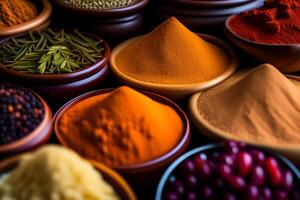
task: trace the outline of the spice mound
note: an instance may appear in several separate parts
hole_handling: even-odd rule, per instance
[[[98,61],[103,57],[104,46],[102,40],[93,38],[76,30],[72,32],[65,32],[64,29],[56,30],[46,29],[48,30],[42,31],[30,32],[24,36],[15,37],[8,40],[1,44],[0,49],[0,67],[2,67],[26,73],[41,74],[53,74],[70,73],[96,63]]]
[[[29,0],[0,0],[0,29],[20,24],[28,21],[31,20],[37,16],[37,9],[33,3]]]
[[[300,44],[300,0],[269,0],[271,1],[266,1],[264,7],[259,9],[252,10],[238,15],[234,17],[230,20],[229,25],[233,32],[242,37],[250,40],[256,42],[272,44],[283,44],[281,43]]]
[[[270,65],[266,64],[258,67],[249,72],[243,72],[237,73],[223,83],[208,91],[199,97],[198,104],[199,111],[206,121],[215,127],[226,132],[233,139],[259,142],[267,144],[300,144],[300,126],[299,122],[300,116],[300,91],[297,86],[283,75],[275,68]]]
[[[119,198],[113,189],[103,178],[100,173],[95,170],[89,163],[70,150],[59,146],[52,145],[50,146],[46,146],[32,153],[23,156],[17,168],[12,171],[9,175],[1,179],[0,184],[0,198],[8,200],[23,200],[27,199],[50,200],[116,200]]]
[[[127,6],[132,4],[136,1],[134,0],[61,0],[61,2],[67,5],[85,9],[103,10],[110,9],[119,8]]]
[[[116,64],[119,70],[126,75],[140,81],[161,84],[190,84],[208,81],[215,78],[220,75],[226,70],[230,63],[230,58],[224,50],[213,44],[206,41],[196,34],[190,31],[174,17],[166,21],[150,33],[133,43],[127,46],[124,50],[120,52],[116,58]]]
[[[171,107],[155,101],[148,97],[130,88],[124,86],[116,89],[109,93],[102,94],[88,98],[79,102],[65,112],[58,122],[58,129],[64,141],[73,149],[83,156],[106,164],[113,167],[133,165],[149,161],[158,157],[168,152],[177,145],[183,133],[183,123],[179,115]]]
[[[30,90],[25,88],[19,87],[15,85],[4,83],[0,83],[0,145],[7,144],[20,139],[26,136],[37,128],[40,124],[44,118],[45,113],[45,109],[39,97]]]

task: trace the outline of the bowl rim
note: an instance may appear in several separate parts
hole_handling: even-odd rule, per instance
[[[197,127],[198,131],[200,126],[201,126],[201,128],[210,133],[212,137],[222,138],[223,139],[239,141],[248,143],[248,144],[265,148],[273,149],[275,148],[281,151],[296,150],[300,151],[300,146],[297,144],[287,145],[289,144],[283,144],[279,145],[273,144],[266,144],[263,142],[247,140],[239,139],[229,135],[224,131],[212,125],[206,120],[204,119],[203,115],[199,112],[198,111],[197,106],[199,99],[204,92],[206,91],[197,93],[190,97],[188,104],[188,108],[191,118],[191,119]],[[300,80],[292,76],[287,77],[292,80],[300,82]],[[249,70],[246,70],[245,73],[249,73]]]
[[[238,16],[239,14],[235,15],[232,15],[227,18],[224,25],[225,33],[229,34],[237,39],[247,43],[251,45],[256,45],[260,47],[288,47],[299,48],[300,51],[300,43],[276,43],[272,44],[263,42],[256,42],[251,40],[247,38],[245,38],[239,35],[232,30],[229,23],[233,18]]]
[[[19,24],[13,26],[0,29],[0,36],[3,37],[16,34],[21,32],[25,32],[31,29],[33,29],[45,23],[50,17],[52,13],[52,6],[49,0],[40,0],[38,1],[42,3],[43,7],[40,13],[34,18],[30,20],[23,23]],[[33,4],[35,3],[33,2],[32,2]]]
[[[112,168],[118,171],[123,172],[131,172],[129,171],[137,172],[138,170],[142,170],[152,166],[154,166],[171,158],[182,149],[189,140],[191,135],[190,124],[186,114],[184,112],[176,103],[165,97],[155,93],[147,91],[141,90],[137,90],[137,91],[158,102],[162,103],[171,107],[178,115],[181,119],[184,127],[181,137],[177,144],[173,148],[166,152],[164,154],[153,159],[145,162],[136,164],[124,166],[112,166]],[[62,116],[66,111],[79,102],[88,98],[99,95],[109,93],[117,88],[109,88],[105,89],[96,90],[83,94],[71,100],[62,106],[56,113],[53,120],[55,134],[59,141],[63,146],[69,147],[68,143],[64,140],[59,131],[58,126],[59,121]]]
[[[120,186],[118,187],[123,190],[124,194],[126,194],[128,198],[128,200],[137,200],[137,199],[136,195],[131,187],[124,178],[115,171],[112,169],[100,163],[97,163],[93,161],[85,159],[80,156],[81,158],[90,163],[93,167],[95,169],[103,176],[104,173],[106,175],[105,176],[109,177],[114,180],[112,184],[108,182],[116,191],[116,185]],[[0,162],[0,176],[5,173],[5,171],[10,171],[11,168],[15,168],[22,156],[23,156],[29,153],[21,153],[21,154],[8,158]]]
[[[8,153],[11,151],[17,150],[18,149],[28,144],[38,137],[42,137],[42,139],[49,137],[51,136],[52,131],[47,131],[44,133],[43,133],[45,126],[50,123],[50,129],[52,129],[52,112],[50,108],[46,102],[45,102],[41,96],[40,96],[35,92],[31,90],[30,90],[32,93],[36,95],[41,102],[43,106],[45,111],[43,120],[40,123],[34,130],[25,136],[17,140],[10,143],[4,144],[5,145],[0,145],[0,154],[3,153]],[[41,136],[40,134],[45,134]]]
[[[108,64],[110,56],[110,48],[107,42],[100,37],[96,35],[86,32],[81,32],[84,34],[95,39],[100,40],[101,40],[104,48],[104,52],[102,57],[94,63],[92,64],[86,65],[79,69],[72,72],[67,73],[55,74],[44,74],[24,73],[17,70],[15,70],[0,66],[0,72],[2,72],[11,76],[18,77],[32,81],[43,81],[41,82],[53,81],[63,83],[78,80],[78,77],[84,76],[85,77],[89,73],[95,71],[99,72],[98,71]],[[28,33],[23,33],[21,34],[20,34],[5,38],[1,40],[0,41],[0,45],[4,43],[13,38],[16,38],[28,35]],[[65,31],[69,31],[69,29],[62,29]],[[32,32],[36,34],[37,31]]]
[[[58,6],[71,11],[74,12],[88,14],[92,14],[101,16],[110,15],[114,15],[126,13],[133,13],[143,8],[148,4],[150,0],[135,0],[130,4],[126,6],[116,8],[108,9],[98,9],[82,8],[68,5],[61,2],[61,0],[53,0]]]
[[[165,185],[167,181],[167,180],[171,174],[178,166],[181,163],[186,159],[193,155],[197,154],[204,151],[211,150],[219,149],[224,147],[224,143],[211,143],[201,146],[197,147],[187,152],[186,152],[178,158],[173,162],[171,164],[165,171],[161,178],[157,187],[156,193],[155,196],[155,200],[161,200],[161,199]],[[258,149],[274,157],[291,170],[296,177],[300,180],[300,172],[294,164],[289,160],[285,157],[278,153],[274,153],[270,151],[263,149],[255,147],[256,146],[249,145],[250,147]]]
[[[127,75],[119,70],[116,63],[116,59],[120,52],[124,50],[127,46],[137,41],[146,35],[141,35],[130,39],[122,43],[118,46],[114,48],[111,55],[110,64],[112,72],[123,82],[127,84],[131,85],[135,87],[144,88],[148,90],[165,90],[171,92],[185,92],[190,90],[194,90],[198,91],[201,90],[206,89],[220,83],[226,79],[231,75],[232,75],[237,68],[238,64],[238,60],[236,55],[233,49],[226,43],[222,40],[216,37],[205,34],[197,34],[205,40],[212,43],[217,46],[224,50],[227,54],[231,61],[231,62],[227,68],[223,73],[216,77],[208,81],[196,83],[188,84],[164,84],[152,83],[138,80]]]

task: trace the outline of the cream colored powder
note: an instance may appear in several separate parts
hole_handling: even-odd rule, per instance
[[[296,86],[275,68],[270,65],[266,64],[258,67],[247,73],[237,73],[220,85],[204,93],[198,100],[198,108],[200,112],[209,123],[219,129],[223,130],[236,139],[255,141],[272,144],[300,144],[300,89]]]

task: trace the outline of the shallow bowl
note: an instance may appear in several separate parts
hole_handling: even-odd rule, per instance
[[[40,3],[40,10],[39,14],[35,18],[24,23],[9,27],[0,29],[0,38],[3,37],[7,37],[9,36],[18,34],[33,30],[35,30],[40,27],[44,27],[42,26],[48,23],[46,22],[49,21],[52,13],[52,7],[49,1],[47,0],[37,0],[32,3],[38,4],[36,3],[37,1],[39,5]]]
[[[251,56],[256,59],[262,62],[272,64],[282,72],[287,73],[294,73],[300,71],[300,44],[271,44],[254,42],[245,38],[243,38],[232,31],[229,25],[230,20],[236,16],[231,16],[226,20],[225,25],[225,33],[228,38],[238,47],[243,50]]]
[[[126,181],[117,173],[113,170],[100,163],[96,163],[92,162],[92,164],[96,170],[100,172],[104,179],[111,185],[122,200],[137,200],[135,193],[133,191]],[[9,172],[17,167],[19,162],[21,158],[21,156],[19,155],[0,162],[0,176],[9,173]]]
[[[158,185],[156,193],[156,197],[155,200],[161,200],[163,199],[164,189],[169,177],[173,172],[183,161],[192,156],[196,154],[202,153],[213,152],[218,152],[224,148],[224,144],[207,144],[209,145],[202,146],[194,149],[184,154],[171,164],[168,168],[164,173]],[[299,171],[289,160],[282,156],[277,154],[272,153],[268,151],[263,150],[264,152],[265,153],[276,158],[280,163],[281,165],[286,167],[292,171],[299,182],[300,180],[300,173]]]
[[[111,58],[110,62],[111,68],[116,77],[123,82],[133,87],[139,88],[139,89],[152,91],[169,97],[176,98],[181,98],[202,90],[204,90],[217,84],[221,82],[230,76],[237,68],[238,62],[236,55],[232,49],[226,43],[219,39],[215,37],[208,35],[203,34],[199,34],[202,38],[224,49],[228,54],[231,60],[230,64],[225,72],[214,79],[210,80],[210,81],[192,84],[159,84],[146,82],[135,79],[125,74],[119,70],[116,63],[116,59],[119,53],[125,49],[125,48],[143,37],[144,36],[139,36],[126,41],[122,43],[114,49],[113,49]]]

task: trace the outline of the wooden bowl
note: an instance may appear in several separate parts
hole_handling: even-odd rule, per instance
[[[135,193],[133,191],[126,181],[117,173],[113,170],[109,168],[102,164],[91,161],[91,163],[97,171],[99,171],[105,180],[111,185],[122,200],[137,200]],[[17,167],[21,158],[22,155],[19,155],[0,162],[0,176],[8,173]]]
[[[122,43],[112,51],[112,54],[110,62],[111,68],[116,77],[123,82],[131,86],[139,89],[152,91],[169,97],[176,98],[181,98],[202,90],[204,90],[217,84],[221,82],[227,78],[236,70],[238,63],[237,57],[234,52],[226,43],[219,39],[215,37],[203,34],[199,34],[202,38],[224,49],[228,54],[231,60],[231,64],[224,73],[214,79],[210,80],[210,81],[192,84],[158,84],[141,81],[135,79],[125,74],[119,70],[116,63],[116,59],[119,53],[127,47],[144,36],[139,36],[131,39]]]
[[[189,111],[191,119],[196,127],[198,129],[199,133],[203,134],[205,137],[211,140],[237,140],[239,139],[229,135],[224,131],[217,128],[204,119],[203,115],[198,111],[197,107],[198,103],[198,99],[200,98],[203,93],[199,92],[199,93],[195,94],[190,98],[189,105]],[[274,144],[275,145],[268,144],[258,141],[248,141],[242,140],[242,141],[257,147],[262,148],[268,149],[281,154],[285,156],[295,163],[296,165],[300,165],[300,146],[298,145],[294,145],[280,144],[282,145]],[[300,80],[298,77],[290,76],[288,78],[300,88]]]
[[[34,30],[37,28],[48,22],[52,12],[52,7],[49,1],[47,0],[35,0],[33,3],[38,6],[38,9],[40,6],[40,11],[37,17],[24,23],[9,27],[0,29],[0,37],[5,37],[22,33],[32,30]]]
[[[126,16],[140,12],[149,2],[149,0],[135,0],[135,2],[127,6],[121,7],[120,8],[108,9],[99,10],[95,9],[85,9],[67,5],[61,2],[61,0],[54,0],[55,4],[62,10],[63,10],[68,13],[72,13],[78,15],[83,15],[93,17],[99,17],[103,19],[108,18],[118,18]]]
[[[247,3],[253,0],[196,0],[165,0],[166,3],[167,1],[173,4],[176,4],[182,6],[191,7],[195,8],[196,7],[226,7],[235,6],[241,4]]]
[[[246,2],[242,4],[236,5],[230,7],[214,8],[193,7],[189,7],[187,8],[182,6],[174,5],[173,5],[169,3],[158,3],[156,7],[159,11],[157,12],[167,13],[175,15],[191,17],[207,17],[207,18],[211,17],[226,16],[243,12],[249,10],[250,10],[263,6],[264,2],[264,0],[251,0],[253,1]],[[192,1],[195,2],[203,2],[201,1]]]
[[[184,127],[184,131],[181,139],[177,145],[173,149],[161,156],[150,161],[143,163],[134,165],[126,166],[119,166],[113,168],[126,177],[133,178],[135,179],[135,182],[143,183],[143,179],[141,175],[146,174],[152,174],[149,179],[149,183],[152,178],[154,179],[158,177],[157,174],[160,174],[161,170],[183,153],[187,147],[189,143],[190,137],[190,127],[188,119],[184,112],[175,103],[168,99],[162,96],[158,95],[154,93],[143,91],[139,91],[141,92],[154,100],[164,104],[172,107],[177,113],[181,117]],[[56,114],[54,118],[54,130],[57,137],[60,143],[67,147],[71,147],[65,140],[62,136],[58,128],[58,124],[61,118],[66,111],[79,102],[94,96],[111,92],[114,89],[105,89],[103,90],[98,90],[84,94],[70,101],[60,108]]]
[[[172,163],[164,173],[157,187],[155,200],[160,200],[164,199],[163,196],[166,185],[168,180],[170,176],[178,167],[183,161],[197,154],[204,153],[219,152],[224,150],[224,144],[220,143],[222,144],[210,144],[196,148],[187,152]],[[300,173],[296,166],[293,165],[289,160],[282,156],[268,151],[262,150],[266,154],[276,158],[279,162],[280,165],[285,167],[290,170],[296,178],[299,183],[300,180]]]
[[[231,30],[229,23],[231,19],[236,16],[231,16],[226,20],[225,27],[225,33],[228,38],[238,47],[243,50],[251,56],[256,59],[262,62],[272,64],[282,72],[287,73],[294,73],[300,71],[300,44],[270,44],[254,42],[247,39],[241,37]]]
[[[4,157],[18,153],[31,150],[36,148],[46,143],[49,139],[52,133],[52,114],[51,110],[47,104],[40,96],[35,93],[38,97],[42,103],[45,110],[45,114],[43,119],[39,126],[37,127],[30,133],[24,137],[11,143],[0,145],[0,157]]]

